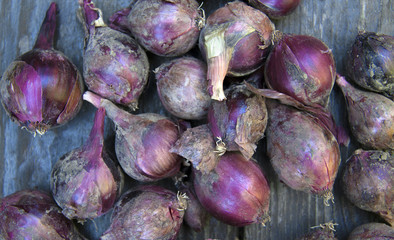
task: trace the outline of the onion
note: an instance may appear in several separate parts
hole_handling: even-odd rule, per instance
[[[121,10],[113,15],[110,20],[112,28],[131,33],[139,42],[144,48],[153,53],[160,56],[172,57],[182,55],[189,51],[196,43],[201,29],[204,25],[205,20],[203,11],[199,6],[198,2],[194,0],[134,0],[128,8]]]
[[[116,127],[115,150],[120,164],[123,170],[131,177],[139,181],[154,181],[168,177],[174,176],[179,170],[181,161],[179,156],[170,152],[171,146],[175,143],[179,136],[178,128],[174,123],[163,116],[153,113],[147,113],[136,115],[131,114],[119,108],[111,102],[98,96],[88,91],[84,94],[83,98],[91,103],[97,108],[104,107],[109,118],[115,123]]]
[[[384,240],[393,239],[394,233],[394,229],[385,224],[381,223],[368,223],[359,226],[354,229],[350,234],[348,238],[348,240]]]
[[[154,70],[157,81],[157,90],[161,101],[166,110],[175,116],[183,119],[194,120],[203,119],[206,115],[211,102],[210,96],[207,91],[206,71],[206,67],[205,63],[198,59],[191,57],[183,57],[164,63]]]
[[[0,199],[0,239],[28,239],[55,240],[68,239],[70,240],[85,239],[77,230],[72,221],[63,216],[60,209],[53,200],[51,196],[38,190],[22,190]]]
[[[352,81],[359,86],[367,90],[381,93],[392,99],[394,98],[394,41],[394,37],[392,36],[381,34],[377,34],[373,32],[360,32],[357,36],[349,52],[346,67],[347,74]]]
[[[206,174],[193,168],[193,181],[196,195],[204,208],[213,216],[224,223],[239,227],[248,225],[259,222],[263,224],[269,220],[268,211],[269,207],[270,193],[269,186],[260,168],[254,161],[245,159],[242,154],[237,152],[226,152],[220,159],[214,170]]]
[[[270,88],[290,96],[304,104],[319,108],[327,108],[331,91],[335,82],[336,74],[335,62],[331,50],[320,40],[312,36],[298,35],[288,35],[277,32],[274,46],[268,57],[265,67],[265,81]]]
[[[393,190],[394,182],[394,151],[389,151],[387,152],[375,150],[367,151],[361,149],[357,149],[347,161],[342,178],[342,185],[345,194],[350,201],[358,207],[364,210],[377,213],[381,216],[392,226],[394,226],[394,194]]]
[[[53,48],[56,25],[56,17],[57,7],[56,3],[52,3],[48,9],[33,49],[20,56],[11,63],[5,71],[0,82],[0,99],[8,115],[22,127],[33,133],[43,134],[49,129],[66,123],[75,117],[82,105],[82,101],[83,83],[81,75],[76,67],[63,53],[58,51]]]
[[[291,13],[296,9],[299,4],[301,0],[249,0],[250,5],[262,11],[266,14],[271,18],[277,19],[285,16],[290,14]]]
[[[394,149],[394,102],[380,94],[361,90],[354,87],[350,84],[342,77],[337,79],[336,82],[341,88],[346,100],[347,106],[348,120],[352,134],[355,136],[356,140],[360,143],[367,149],[373,148],[374,149]]]
[[[85,37],[87,41],[84,51],[83,66],[84,66],[83,73],[86,84],[89,90],[94,92],[103,97],[134,110],[138,107],[138,99],[147,83],[149,72],[149,62],[146,54],[136,41],[128,35],[112,29],[106,26],[101,15],[100,9],[96,8],[91,0],[79,0],[80,7],[79,14],[81,21],[85,27]]]
[[[140,239],[175,240],[182,223],[184,214],[187,207],[186,196],[178,193],[178,195],[171,191],[158,186],[143,186],[136,189],[132,189],[123,194],[121,198],[117,203],[111,217],[111,225],[107,231],[101,236],[100,240],[135,239]]]
[[[333,227],[338,224],[335,224],[331,222],[330,222],[328,223],[318,225],[320,226],[313,227],[311,228],[316,228],[318,227],[318,229],[314,229],[314,230],[300,237],[295,240],[338,240],[334,235],[335,228]]]
[[[235,1],[226,4],[225,6],[218,9],[208,17],[206,25],[202,30],[200,34],[199,45],[200,49],[208,64],[207,78],[209,81],[208,89],[212,99],[221,101],[225,99],[225,95],[223,89],[223,82],[226,75],[235,76],[244,76],[253,72],[262,66],[263,61],[268,53],[268,48],[271,43],[272,34],[274,30],[274,25],[265,14],[258,10],[251,7],[240,1]]]
[[[78,219],[81,223],[86,219],[92,219],[102,215],[111,209],[116,199],[120,192],[121,180],[121,173],[107,152],[104,145],[104,124],[105,110],[101,108],[97,110],[94,122],[89,138],[84,145],[64,155],[57,161],[52,170],[50,183],[53,196],[55,200],[62,209],[65,216],[70,219]]]

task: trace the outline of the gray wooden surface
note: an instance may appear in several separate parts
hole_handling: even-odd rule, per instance
[[[336,235],[340,240],[345,239],[353,228],[363,223],[382,220],[374,214],[363,211],[357,208],[344,198],[339,181],[334,185],[335,204],[325,208],[322,200],[308,194],[292,190],[279,181],[264,154],[265,145],[263,139],[259,144],[255,158],[259,161],[269,181],[271,189],[271,203],[270,208],[271,222],[265,227],[257,224],[243,228],[236,228],[221,223],[211,218],[202,233],[195,233],[186,227],[182,228],[179,239],[198,239],[213,238],[225,240],[246,239],[250,240],[261,239],[293,239],[309,231],[311,227],[330,221],[338,223]],[[65,153],[79,146],[86,140],[91,127],[95,110],[89,103],[84,103],[82,109],[76,118],[66,125],[48,132],[42,137],[34,137],[9,119],[3,108],[0,108],[0,198],[16,191],[28,188],[36,188],[49,191],[49,174],[54,163]],[[312,35],[322,40],[332,49],[339,73],[344,74],[345,55],[359,30],[372,31],[394,35],[394,0],[303,0],[294,13],[280,20],[274,21],[278,30],[287,33]],[[1,75],[14,58],[31,49],[33,45],[50,0],[0,0],[0,73]],[[83,29],[76,17],[77,0],[58,0],[59,12],[57,48],[64,53],[82,70]],[[150,82],[141,99],[139,112],[153,112],[169,115],[163,108],[157,96],[153,74],[150,75]],[[82,232],[91,239],[96,239],[108,227],[110,213],[79,226]],[[345,115],[345,104],[338,88],[334,87],[330,104],[334,116],[341,126],[347,126]],[[117,10],[128,5],[128,0],[95,0],[96,6],[102,9],[105,20]],[[208,15],[228,1],[223,0],[205,0],[203,7]],[[350,146],[341,148],[342,159],[341,170],[346,159],[359,146],[352,140]],[[113,148],[113,124],[106,120],[106,142]],[[168,59],[156,57],[149,53],[152,70]],[[159,183],[170,187],[171,181],[164,181]],[[137,183],[128,178],[128,187]]]

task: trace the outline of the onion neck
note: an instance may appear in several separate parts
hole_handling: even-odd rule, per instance
[[[56,27],[56,23],[57,5],[55,2],[52,2],[47,10],[45,18],[42,24],[36,41],[34,47],[36,49],[52,49],[54,45],[54,39]]]
[[[88,139],[84,146],[87,147],[93,147],[94,149],[101,148],[103,147],[104,139],[104,127],[105,113],[105,109],[101,107],[96,111],[96,112],[94,120],[94,124],[91,131]]]
[[[106,25],[103,20],[102,13],[100,9],[95,7],[93,2],[90,0],[79,0],[79,2],[81,9],[83,21],[85,23],[87,31],[90,33],[94,32],[95,28],[100,27],[105,27]]]

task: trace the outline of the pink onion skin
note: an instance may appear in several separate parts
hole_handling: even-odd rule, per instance
[[[177,0],[173,1],[159,0],[137,0],[132,2],[129,8],[123,9],[113,15],[110,19],[110,26],[115,29],[124,30],[129,31],[145,49],[159,56],[172,57],[180,56],[188,52],[196,43],[201,29],[204,25],[205,19],[197,1],[193,0]]]
[[[188,120],[197,120],[202,119],[207,116],[208,109],[211,103],[211,99],[207,91],[206,71],[206,64],[202,61],[193,57],[183,57],[161,64],[155,71],[155,75],[157,82],[157,89],[161,102],[167,111],[176,117]]]
[[[277,19],[281,18],[288,15],[294,11],[300,3],[301,0],[249,0],[249,4],[254,7],[260,10],[269,16],[270,18]]]
[[[101,108],[97,110],[94,122],[89,138],[84,145],[79,148],[75,149],[61,157],[53,167],[51,175],[51,190],[55,200],[62,209],[62,213],[69,219],[77,219],[82,222],[88,219],[93,219],[102,215],[110,210],[114,204],[121,190],[121,174],[118,168],[107,152],[104,145],[104,124],[105,110]]]
[[[307,105],[319,108],[327,108],[330,94],[336,79],[336,73],[335,62],[331,50],[320,40],[312,36],[300,35],[290,35],[278,33],[278,39],[269,55],[265,65],[265,79],[266,83],[270,88],[286,94]]]
[[[185,199],[171,191],[158,186],[142,186],[136,189],[132,189],[123,194],[121,198],[117,203],[111,217],[111,227],[99,238],[102,240],[132,239],[172,240],[175,240],[182,223],[186,207],[185,203]]]
[[[352,82],[365,89],[383,94],[393,100],[394,98],[394,81],[392,80],[394,77],[394,36],[391,36],[383,34],[377,34],[373,32],[360,32],[357,36],[353,44],[350,49],[346,63],[346,71],[347,75],[352,81]]]
[[[58,51],[53,48],[56,25],[56,15],[57,7],[56,3],[52,3],[48,9],[36,41],[34,48],[20,56],[8,66],[3,75],[0,82],[0,99],[4,108],[13,121],[16,121],[22,127],[33,133],[43,134],[50,129],[65,124],[76,116],[82,105],[82,94],[84,90],[82,78],[77,68],[62,52]]]
[[[385,224],[381,223],[369,223],[358,226],[349,234],[348,240],[384,240],[393,239],[394,235],[394,229],[391,227]]]
[[[249,74],[261,67],[268,53],[269,47],[271,45],[272,35],[275,29],[274,25],[265,14],[258,10],[251,7],[240,1],[235,1],[228,3],[211,14],[207,19],[206,26],[201,30],[199,41],[199,47],[203,56],[207,62],[208,66],[207,78],[209,82],[208,90],[212,99],[221,101],[225,99],[223,88],[223,82],[226,75],[231,76],[244,76]]]
[[[269,208],[270,192],[269,186],[259,166],[254,161],[248,160],[241,154],[237,152],[226,152],[220,159],[215,169],[209,173],[205,174],[193,168],[193,181],[195,192],[202,206],[213,216],[219,220],[227,224],[240,227],[259,222],[264,224],[269,219],[268,212]]]
[[[145,52],[132,37],[108,27],[104,24],[91,24],[95,21],[102,19],[91,0],[80,0],[81,13],[86,31],[87,44],[84,50],[83,67],[83,76],[88,89],[116,103],[127,107],[132,110],[138,108],[138,100],[148,80],[149,70],[149,65],[148,58]]]
[[[305,112],[299,111],[292,107],[280,104],[275,100],[266,99],[269,118],[266,132],[267,142],[267,151],[270,161],[280,180],[293,189],[315,194],[324,197],[326,205],[329,205],[327,201],[333,198],[332,193],[333,185],[337,174],[341,159],[339,146],[335,138],[332,133],[311,115]]]
[[[394,151],[384,151],[374,150],[366,151],[358,148],[347,161],[345,167],[342,178],[342,184],[344,193],[349,200],[358,207],[366,211],[375,212],[385,219],[391,226],[394,226],[394,194],[393,190],[394,182]]]
[[[103,106],[106,110],[107,116],[115,123],[116,127],[115,149],[118,160],[123,170],[131,177],[139,181],[146,182],[156,181],[165,178],[173,176],[179,171],[181,162],[180,156],[170,152],[171,147],[175,144],[179,136],[179,131],[176,125],[171,121],[165,117],[154,113],[147,113],[136,115],[131,114],[119,108],[107,99],[102,98],[88,90],[84,95],[84,99],[88,101],[98,108]]]
[[[48,194],[38,190],[22,190],[0,199],[0,225],[2,226],[0,229],[0,238],[5,240],[18,239],[31,239],[54,240],[70,240],[85,239],[77,230],[72,221],[63,216],[60,209],[53,200],[51,196]]]
[[[347,114],[351,132],[358,142],[362,144],[365,149],[379,149],[383,150],[388,149],[394,149],[394,101],[380,94],[361,90],[354,87],[350,84],[342,77],[337,79],[336,82],[339,86],[344,94],[347,105]]]

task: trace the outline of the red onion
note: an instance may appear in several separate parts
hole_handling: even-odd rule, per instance
[[[334,59],[331,50],[320,40],[312,36],[298,35],[292,35],[282,34],[277,32],[277,38],[273,48],[268,57],[265,67],[265,80],[269,88],[276,90],[292,97],[304,104],[320,108],[326,108],[329,101],[329,97],[335,81],[336,75],[336,71]]]
[[[172,57],[182,55],[189,51],[196,43],[201,29],[205,23],[204,14],[197,1],[193,0],[134,0],[128,8],[121,10],[113,15],[110,19],[112,28],[131,33],[139,42],[144,48],[153,53],[160,56]]]
[[[96,113],[92,129],[89,138],[84,145],[64,155],[57,161],[52,170],[51,177],[51,189],[55,200],[62,209],[65,216],[70,219],[77,219],[82,222],[86,219],[92,219],[102,215],[111,209],[114,204],[116,199],[120,192],[121,180],[121,173],[106,151],[104,144],[104,127],[105,109],[99,108]]]
[[[211,130],[215,138],[222,140],[225,145],[227,151],[241,151],[244,156],[248,159],[250,159],[254,153],[257,147],[256,144],[263,136],[266,128],[268,117],[264,98],[249,91],[243,83],[242,85],[231,85],[225,92],[226,100],[221,102],[217,101],[213,101],[208,113],[208,122]]]
[[[22,190],[0,199],[0,239],[29,239],[52,240],[56,240],[65,239],[70,240],[85,239],[77,230],[72,221],[63,216],[60,209],[53,200],[51,196],[46,193],[36,190]]]
[[[107,231],[103,233],[100,239],[105,240],[132,239],[148,239],[175,240],[182,223],[185,210],[187,207],[186,196],[178,193],[178,195],[171,191],[158,186],[144,186],[130,190],[122,195],[121,199],[117,203],[111,217],[111,225]]]
[[[394,237],[394,229],[385,224],[381,223],[368,223],[359,226],[354,229],[351,233],[348,238],[348,240],[386,240],[393,239]]]
[[[364,210],[377,213],[385,219],[390,225],[394,226],[394,194],[393,190],[394,182],[394,151],[389,151],[387,152],[375,150],[367,151],[361,149],[357,149],[347,161],[342,180],[343,189],[345,194],[350,201],[358,207]]]
[[[248,160],[240,153],[236,152],[226,152],[220,159],[214,170],[204,175],[201,171],[193,169],[193,179],[195,192],[203,207],[213,216],[224,223],[236,226],[244,226],[259,222],[263,224],[269,219],[268,212],[269,207],[270,191],[269,186],[260,168],[254,161]]]
[[[336,224],[329,222],[330,223],[320,224],[320,226],[312,227],[313,228],[319,227],[317,228],[319,229],[314,229],[314,230],[300,237],[295,240],[338,240],[334,235],[335,228],[333,227],[338,224]]]
[[[243,76],[251,73],[261,67],[268,52],[268,48],[271,43],[272,34],[274,30],[274,25],[265,14],[258,10],[251,7],[240,1],[233,1],[218,9],[208,17],[206,25],[202,30],[200,35],[199,46],[202,53],[208,63],[207,79],[209,80],[209,85],[208,89],[212,99],[221,101],[225,99],[223,88],[223,81],[226,75],[235,76]]]
[[[56,25],[56,17],[57,7],[56,3],[52,3],[48,9],[33,49],[20,56],[8,66],[3,75],[0,82],[0,99],[6,111],[13,121],[17,121],[19,125],[31,132],[36,133],[43,134],[49,129],[66,123],[76,116],[80,109],[82,104],[83,83],[81,75],[76,67],[63,53],[58,51],[53,48]]]
[[[266,14],[271,18],[277,19],[285,16],[290,14],[291,13],[296,9],[299,4],[301,0],[249,0],[250,5],[260,10]]]
[[[371,32],[360,32],[357,36],[349,52],[346,67],[347,74],[354,83],[368,90],[385,94],[387,97],[394,98],[394,51],[394,37],[383,34],[378,34]]]
[[[79,0],[80,8],[80,17],[85,27],[86,37],[87,41],[84,52],[83,65],[84,65],[83,74],[88,89],[118,104],[124,105],[133,110],[137,108],[138,104],[138,99],[142,92],[147,82],[149,73],[149,64],[147,56],[144,51],[133,38],[125,34],[107,27],[104,23],[99,9],[95,7],[91,0]]]
[[[166,110],[175,116],[183,119],[196,120],[206,117],[211,101],[210,97],[207,91],[206,71],[206,67],[205,63],[198,59],[191,57],[183,57],[161,64],[155,71],[157,82],[157,90],[161,101]]]
[[[394,149],[394,101],[379,94],[365,91],[355,88],[342,77],[336,80],[336,82],[341,88],[346,100],[347,106],[348,119],[351,131],[358,142],[362,144],[365,148],[382,149]]]
[[[179,134],[177,126],[165,117],[154,113],[147,113],[136,115],[131,114],[119,108],[111,102],[96,95],[88,91],[82,97],[91,103],[97,108],[104,107],[109,118],[115,123],[116,127],[115,149],[120,165],[127,174],[133,178],[140,181],[153,181],[173,176],[179,171],[181,162],[179,156],[169,151],[178,138]]]

